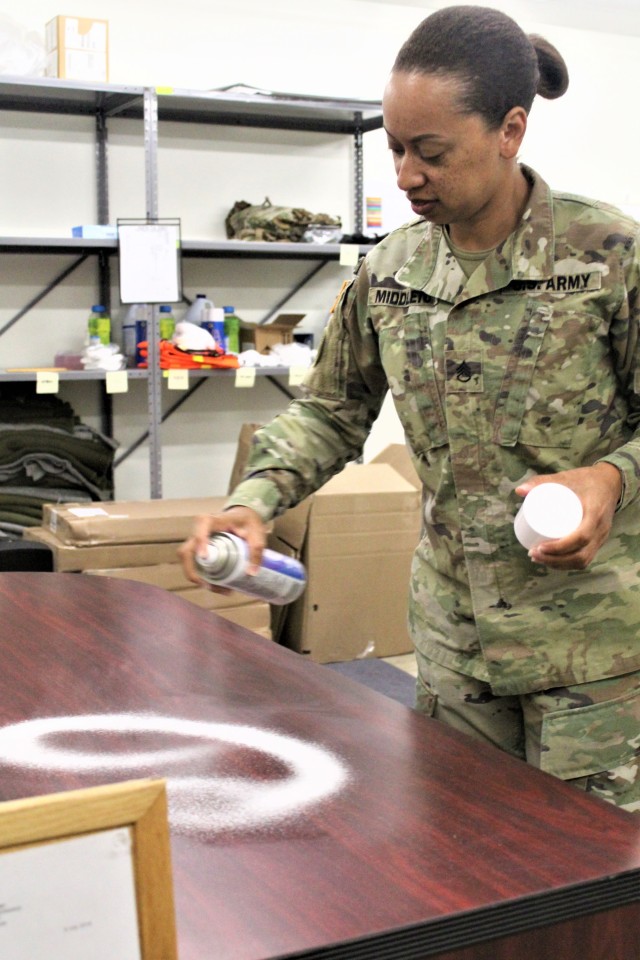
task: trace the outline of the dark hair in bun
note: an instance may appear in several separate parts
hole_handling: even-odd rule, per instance
[[[460,83],[460,104],[463,112],[480,114],[491,127],[499,126],[507,112],[519,105],[528,113],[536,93],[547,99],[555,99],[565,93],[569,82],[568,71],[564,59],[552,44],[537,35],[527,36],[515,21],[505,14],[492,8],[464,5],[444,8],[430,15],[418,25],[400,49],[393,67],[393,72],[414,72],[454,78]]]

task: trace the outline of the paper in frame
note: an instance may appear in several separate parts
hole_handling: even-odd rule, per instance
[[[139,780],[6,802],[0,805],[0,941],[4,939],[3,956],[22,958],[29,949],[32,955],[49,956],[50,942],[40,946],[38,938],[53,934],[67,945],[68,954],[56,952],[56,956],[75,958],[81,943],[92,947],[89,955],[100,956],[110,938],[129,947],[128,955],[145,960],[177,960],[177,951],[165,780]],[[65,883],[71,891],[79,889],[71,872],[75,863],[87,874],[87,888],[80,897],[82,914],[74,921],[71,906],[67,918],[53,924],[46,905],[52,894],[64,900]],[[118,843],[122,849],[116,852],[123,866],[114,868],[112,855],[104,859],[105,844]],[[133,903],[122,902],[120,912],[111,912],[119,897],[130,897]],[[18,891],[24,891],[24,875],[28,875],[28,894],[21,904]],[[86,860],[98,851],[103,855],[94,865]],[[104,878],[96,874],[95,867],[105,863]],[[115,916],[126,919],[116,931],[113,922]],[[26,863],[38,862],[37,871],[25,870]],[[128,872],[133,882],[121,884],[120,879]],[[106,889],[113,881],[118,876],[118,889]],[[16,884],[16,895],[12,901],[12,876]],[[60,870],[61,855],[65,859],[64,870]],[[113,873],[113,869],[124,869],[124,874]],[[91,899],[94,885],[97,895]]]

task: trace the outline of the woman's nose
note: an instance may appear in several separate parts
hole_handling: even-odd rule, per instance
[[[396,160],[396,168],[397,184],[399,188],[405,192],[417,186],[422,186],[426,178],[418,160],[406,152],[404,155]]]

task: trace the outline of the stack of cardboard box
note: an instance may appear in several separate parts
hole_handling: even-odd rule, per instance
[[[289,606],[273,606],[237,592],[222,596],[186,581],[176,550],[191,533],[197,515],[220,512],[227,498],[208,498],[54,505],[45,505],[43,527],[27,529],[25,537],[47,543],[54,553],[54,570],[133,579],[165,589],[320,662],[344,661],[362,657],[386,657],[411,651],[406,619],[411,559],[421,531],[421,498],[418,479],[405,446],[391,445],[368,464],[350,464],[314,494],[273,522],[269,537],[269,547],[303,560],[309,578],[304,594]],[[229,485],[232,490],[242,474],[257,424],[246,424],[241,431],[236,460]]]
[[[191,535],[196,517],[202,514],[220,512],[225,498],[197,498],[134,502],[118,501],[87,504],[50,504],[44,506],[42,527],[27,528],[25,538],[47,544],[53,552],[54,570],[131,579],[165,589],[203,608],[208,609],[265,637],[271,638],[270,609],[268,604],[234,591],[228,594],[216,593],[193,584],[185,578],[177,553],[179,545]]]

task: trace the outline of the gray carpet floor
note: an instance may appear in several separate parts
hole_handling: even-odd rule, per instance
[[[325,664],[325,666],[350,678],[409,707],[413,707],[415,702],[415,678],[406,672],[382,660],[373,658]]]

